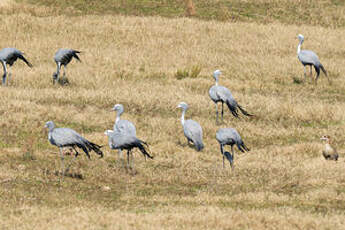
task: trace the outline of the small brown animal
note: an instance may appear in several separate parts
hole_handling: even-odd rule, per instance
[[[339,156],[338,155],[337,150],[333,147],[331,145],[331,139],[329,135],[325,135],[320,138],[320,140],[327,142],[325,143],[325,147],[322,152],[322,153],[326,160],[333,160],[337,161]]]

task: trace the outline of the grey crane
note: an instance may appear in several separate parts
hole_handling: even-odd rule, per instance
[[[77,54],[81,52],[76,50],[70,49],[59,49],[55,54],[54,59],[56,63],[57,67],[57,71],[53,73],[53,84],[54,84],[59,81],[59,79],[61,67],[63,64],[64,68],[63,77],[65,78],[67,67],[68,63],[69,64],[73,57],[79,61],[80,63],[81,61]]]
[[[225,156],[229,161],[231,166],[233,169],[234,149],[234,145],[236,145],[241,152],[250,151],[250,150],[251,149],[247,148],[237,130],[233,128],[220,128],[216,133],[216,138],[220,145],[221,152],[223,156],[223,169],[224,167],[224,162]],[[224,149],[225,145],[230,145],[231,147],[231,151],[232,155],[230,156],[226,156],[229,154],[225,154]]]
[[[127,166],[130,167],[130,154],[132,157],[132,152],[131,152],[133,148],[139,148],[139,149],[146,159],[146,157],[153,159],[153,156],[150,155],[145,148],[144,145],[148,146],[149,145],[145,142],[132,135],[127,134],[123,132],[118,132],[111,130],[107,130],[103,133],[108,136],[108,140],[109,146],[112,149],[127,150]]]
[[[117,132],[126,133],[127,135],[131,135],[135,137],[136,137],[136,129],[133,123],[127,120],[124,120],[120,119],[120,117],[124,111],[124,108],[122,104],[116,104],[112,109],[112,111],[116,111],[116,119],[113,128],[113,130]],[[120,148],[118,151],[118,154],[121,159],[122,157],[122,153]]]
[[[2,77],[2,85],[6,85],[6,81],[7,75],[11,76],[10,72],[9,75],[7,69],[7,64],[11,67],[18,58],[22,60],[30,67],[32,67],[32,64],[25,59],[22,52],[15,48],[3,48],[0,52],[0,60],[2,64],[4,72],[3,76]],[[8,80],[7,83],[8,85]]]
[[[76,147],[81,148],[85,153],[90,160],[90,157],[89,152],[93,150],[96,154],[100,155],[101,159],[103,157],[103,153],[100,149],[102,146],[93,143],[87,140],[74,130],[69,128],[56,128],[54,123],[53,121],[50,121],[46,122],[45,127],[49,129],[48,135],[48,139],[51,144],[56,146],[58,147],[60,151],[61,165],[61,169],[63,176],[65,172],[64,169],[64,158],[63,153],[62,151],[63,147],[71,147],[74,149],[75,153],[75,158],[79,155],[78,150],[77,152]]]
[[[327,78],[330,83],[326,70],[321,63],[318,57],[313,51],[309,50],[301,50],[301,46],[304,41],[304,36],[301,34],[298,35],[299,43],[297,48],[297,52],[298,58],[303,65],[304,67],[304,76],[306,81],[306,66],[310,65],[310,75],[312,78],[312,67],[313,65],[317,74],[315,80],[315,84],[316,84],[320,74],[320,69],[321,69]]]
[[[210,88],[209,91],[209,95],[212,101],[215,103],[216,107],[216,121],[218,124],[218,102],[222,102],[222,106],[221,117],[223,122],[223,106],[225,102],[231,113],[237,118],[239,117],[238,110],[239,109],[242,113],[243,115],[248,116],[252,116],[254,115],[250,114],[241,107],[233,97],[231,91],[227,88],[223,86],[218,85],[219,77],[221,75],[221,71],[220,70],[216,70],[215,72],[214,70],[213,76],[215,80],[215,85]]]
[[[204,147],[203,140],[203,134],[202,129],[199,123],[193,120],[189,119],[190,120],[185,120],[185,114],[188,108],[188,104],[184,102],[180,102],[177,108],[182,108],[181,123],[183,128],[184,134],[187,139],[188,143],[191,142],[193,143],[197,151],[201,151]]]

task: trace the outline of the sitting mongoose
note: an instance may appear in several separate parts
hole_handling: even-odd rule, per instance
[[[322,152],[322,153],[326,160],[333,160],[337,161],[339,156],[338,155],[337,151],[333,146],[332,148],[331,143],[330,137],[329,135],[325,135],[320,138],[321,140],[327,142],[325,143],[325,147]]]

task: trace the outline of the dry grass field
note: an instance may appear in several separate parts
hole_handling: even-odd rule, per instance
[[[313,23],[302,25],[275,22],[269,23],[204,21],[197,19],[106,15],[56,15],[50,6],[33,6],[1,0],[0,9],[0,47],[15,47],[23,51],[34,66],[31,70],[23,62],[17,61],[11,70],[13,79],[8,87],[0,87],[0,229],[345,229],[345,132],[345,53],[344,46],[345,28],[340,26],[327,27]],[[60,169],[58,149],[48,143],[45,123],[51,119],[60,127],[71,127],[89,139],[104,146],[105,157],[100,160],[94,153],[88,161],[83,153],[70,170],[83,178],[65,177],[63,181],[54,172]],[[121,103],[126,107],[123,117],[136,124],[138,137],[148,142],[155,159],[146,161],[136,149],[134,155],[136,171],[128,171],[122,165],[116,152],[109,149],[104,130],[112,128],[116,115],[110,110],[115,103]],[[223,71],[219,82],[230,89],[237,101],[256,117],[236,119],[226,110],[223,125],[215,125],[215,108],[208,95],[208,88],[214,84],[212,73],[216,68]],[[235,170],[222,169],[222,160],[215,134],[219,127],[234,127],[239,131],[247,146],[252,150],[248,153],[235,155]],[[297,36],[300,32],[306,37],[303,48],[314,50],[329,73],[331,85],[322,74],[316,87],[310,80],[303,84],[303,68],[297,59]],[[200,153],[187,146],[179,119],[182,112],[175,108],[181,100],[191,105],[186,116],[199,122],[203,126],[205,149]],[[70,85],[63,87],[52,84],[52,74],[56,68],[53,56],[59,47],[73,48],[81,51],[82,64],[72,60],[68,69]],[[338,162],[325,161],[322,156],[320,138],[324,134],[332,135],[341,157]],[[200,68],[201,72],[197,77],[179,76],[175,73]]]

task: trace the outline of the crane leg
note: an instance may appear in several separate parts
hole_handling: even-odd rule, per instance
[[[311,64],[310,67],[310,78],[313,79],[312,68]]]
[[[131,165],[132,163],[131,170],[133,168],[134,170],[134,161],[133,152],[131,152]],[[146,156],[145,159],[146,161]]]
[[[233,163],[234,157],[234,147],[232,144],[231,148],[232,160],[231,162],[230,160],[230,165],[233,171],[234,167]]]
[[[123,159],[123,155],[121,149],[118,150],[118,155],[120,159]]]
[[[65,65],[64,66],[63,78],[65,78],[67,69]]]
[[[11,76],[12,76],[10,69],[11,71],[11,68],[8,68],[8,72],[7,76],[8,74],[7,79],[7,84],[8,86],[11,80]]]
[[[6,62],[2,62],[3,68],[4,73],[2,77],[2,85],[5,85],[6,83],[7,71]]]
[[[66,174],[69,170],[71,165],[76,161],[77,157],[79,154],[77,150],[76,151],[75,147],[72,147],[75,152],[75,155],[73,159],[68,166],[65,171]]]
[[[58,82],[59,77],[59,73],[56,73],[56,76],[53,75],[53,84],[54,86],[56,82]]]
[[[6,83],[6,73],[4,73],[2,77],[2,85],[5,85]]]
[[[223,154],[223,170],[225,167],[225,161],[224,160],[225,156]]]
[[[221,143],[220,147],[221,153],[223,157],[223,170],[225,168],[224,159],[224,155],[223,146]]]
[[[122,150],[120,148],[118,151],[119,160],[122,162],[123,167],[125,167],[125,160],[123,156]]]
[[[216,122],[218,125],[218,105],[216,101],[215,105],[216,109]]]
[[[223,116],[224,110],[223,112],[224,102],[222,102],[222,107],[221,116],[221,120],[223,123]]]
[[[61,171],[63,177],[64,175],[64,156],[62,151],[62,147],[59,148],[60,153],[61,165]]]
[[[127,168],[131,167],[130,166],[130,150],[127,150]]]
[[[61,68],[61,63],[59,62],[57,62],[57,67],[56,76],[53,75],[53,84],[58,83],[59,83],[60,72]]]
[[[316,72],[315,83],[316,85],[317,83],[317,81],[320,75],[320,68],[316,66],[314,66]]]
[[[307,81],[306,70],[306,66],[304,66],[304,81],[306,82]]]

